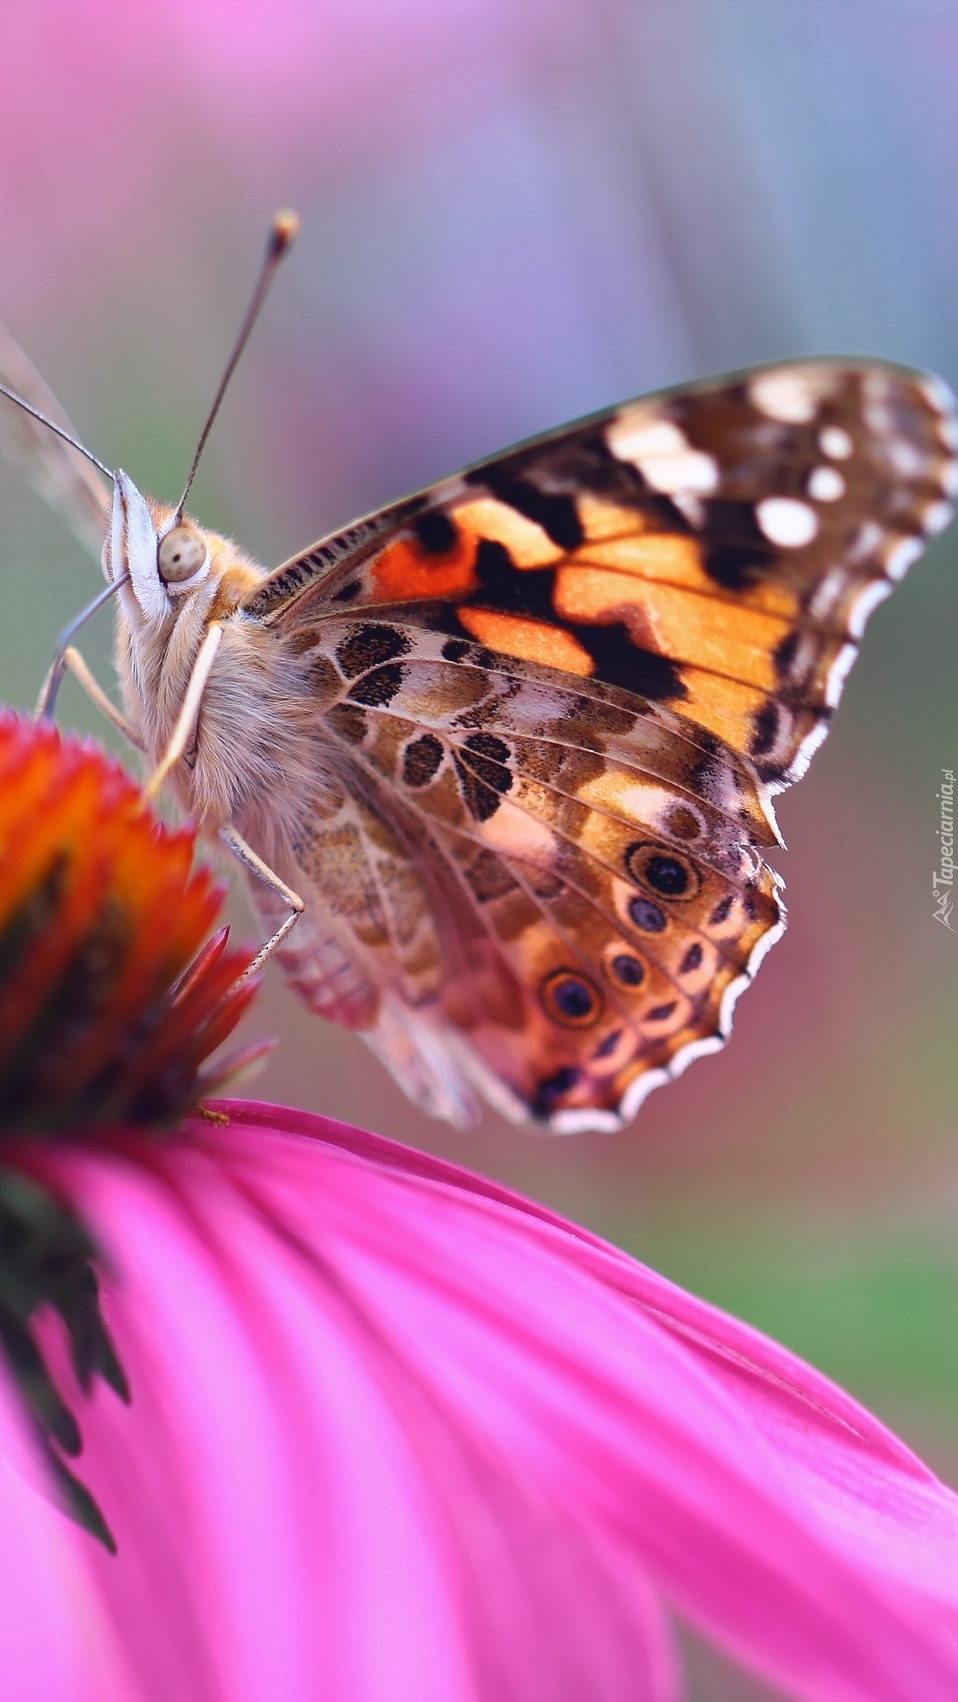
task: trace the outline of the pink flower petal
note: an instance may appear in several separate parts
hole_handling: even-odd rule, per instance
[[[18,1403],[4,1381],[0,1381],[0,1505],[3,1514],[0,1547],[0,1686],[5,1697],[41,1702],[127,1702],[130,1694],[123,1680],[122,1658],[86,1574],[74,1532],[47,1498],[39,1463]]]
[[[85,1476],[121,1544],[118,1562],[96,1554],[90,1568],[145,1698],[366,1702],[668,1698],[675,1690],[656,1593],[744,1660],[804,1697],[840,1702],[952,1702],[958,1690],[954,1602],[958,1555],[958,1501],[873,1419],[799,1360],[569,1224],[467,1173],[338,1124],[274,1108],[234,1106],[228,1128],[196,1124],[169,1143],[105,1154],[65,1150],[24,1155],[86,1216],[117,1273],[105,1296],[106,1312],[135,1396],[129,1413],[104,1389],[82,1410]]]

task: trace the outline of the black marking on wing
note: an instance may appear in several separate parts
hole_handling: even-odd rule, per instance
[[[362,743],[369,728],[364,710],[357,705],[346,703],[341,703],[333,706],[328,712],[328,720],[338,734],[350,743],[357,744]]]
[[[444,621],[445,627],[461,631],[455,607],[471,606],[502,613],[537,619],[573,634],[592,659],[598,679],[650,700],[680,700],[688,696],[678,665],[669,658],[636,645],[624,623],[595,624],[564,621],[556,616],[554,605],[555,569],[518,569],[507,547],[499,541],[481,540],[477,551],[476,566],[479,585],[455,606],[450,606]],[[443,652],[447,659],[460,660],[466,648],[452,652],[458,640],[452,639]]]
[[[608,1033],[592,1053],[592,1060],[600,1061],[615,1051],[622,1038],[623,1030],[614,1030]]]
[[[417,517],[413,524],[413,530],[421,550],[427,555],[447,553],[455,547],[459,534],[454,522],[446,512],[438,509],[431,509]]]
[[[554,568],[519,570],[507,547],[499,541],[483,539],[478,546],[475,565],[479,586],[461,602],[511,613],[519,613],[550,620],[554,620],[553,605]]]
[[[777,675],[779,679],[786,679],[790,673],[794,664],[802,636],[801,632],[797,627],[788,632],[775,649],[773,660]]]
[[[353,702],[371,707],[386,707],[401,689],[406,670],[402,663],[387,663],[365,675],[354,684],[349,693],[349,697]]]
[[[546,1120],[555,1110],[559,1100],[575,1087],[580,1079],[581,1072],[576,1066],[563,1066],[551,1076],[542,1080],[539,1084],[530,1106],[532,1114],[537,1120]]]
[[[537,522],[559,548],[575,550],[584,540],[575,500],[582,492],[590,492],[634,510],[648,530],[690,535],[695,530],[673,499],[652,489],[636,466],[618,459],[608,447],[604,430],[619,410],[610,410],[582,429],[570,431],[511,452],[490,463],[473,468],[465,474],[467,483],[485,487],[495,496]]]
[[[778,555],[759,527],[753,503],[714,498],[705,502],[703,523],[698,533],[705,570],[716,584],[733,592],[746,590],[762,578]]]
[[[750,754],[756,757],[763,756],[773,749],[778,736],[780,721],[780,714],[778,706],[774,700],[768,700],[754,716],[754,731],[750,746]]]
[[[406,633],[395,627],[375,622],[365,622],[341,641],[336,652],[336,659],[345,677],[351,679],[373,667],[408,653],[411,647],[409,638]]]
[[[444,758],[444,747],[440,739],[429,733],[425,733],[407,745],[403,756],[402,777],[406,784],[415,789],[421,788],[429,784],[441,766]]]
[[[477,732],[469,737],[458,751],[453,753],[453,759],[468,810],[475,819],[481,822],[488,820],[499,808],[502,796],[513,787],[514,777],[508,765],[511,753],[504,741],[489,733]]]
[[[574,493],[545,490],[531,480],[514,477],[509,468],[499,465],[470,476],[468,481],[483,484],[497,498],[511,506],[519,513],[541,526],[553,543],[564,550],[574,551],[585,539],[578,513]]]
[[[569,624],[569,628],[595,662],[596,676],[606,683],[618,686],[650,700],[681,699],[688,696],[678,665],[666,656],[643,649],[635,644],[623,622],[617,622],[609,625]]]

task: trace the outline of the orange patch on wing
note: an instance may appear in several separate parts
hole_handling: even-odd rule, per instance
[[[554,565],[566,553],[555,545],[541,526],[521,514],[509,504],[492,498],[479,498],[456,507],[453,518],[458,527],[478,543],[483,540],[501,543],[508,551],[515,566],[522,570]]]
[[[734,593],[740,607],[747,607],[756,612],[779,618],[793,625],[800,613],[800,599],[789,583],[768,578],[739,593]]]
[[[672,705],[679,713],[718,736],[735,751],[748,755],[754,726],[754,716],[767,700],[767,692],[691,668],[683,671],[683,680],[689,696]]]
[[[741,591],[731,592],[717,585],[704,569],[697,540],[682,535],[639,531],[633,523],[626,534],[583,544],[576,553],[575,560],[586,566],[594,566],[659,583],[663,582],[696,592],[708,599],[712,607],[723,604],[793,621],[798,609],[798,599],[790,584],[785,580],[766,579]]]
[[[628,534],[580,546],[579,558],[587,554],[588,564],[651,580],[663,580],[707,589],[710,583],[702,567],[698,545],[693,538],[669,533],[636,532],[634,518]]]
[[[710,670],[768,691],[776,686],[774,651],[790,629],[788,621],[747,607],[705,597],[676,586],[660,583],[646,592],[627,576],[583,564],[561,568],[556,575],[555,600],[558,614],[574,622],[608,623],[622,620],[636,643],[665,655],[681,664]]]
[[[423,551],[413,540],[405,538],[387,546],[372,563],[372,586],[377,599],[387,602],[453,597],[466,594],[475,587],[475,540],[460,537],[448,552],[436,553]]]
[[[560,617],[575,622],[606,624],[621,621],[625,623],[634,642],[646,650],[662,651],[665,647],[659,637],[655,598],[620,574],[585,566],[572,565],[559,569],[556,575],[554,595],[556,610]]]
[[[599,541],[620,536],[635,537],[647,531],[647,525],[642,515],[637,509],[624,507],[601,499],[588,492],[583,492],[577,496],[577,513],[586,539]]]
[[[543,622],[465,606],[457,611],[460,623],[474,638],[491,650],[582,676],[590,676],[594,670],[594,661],[573,634]]]
[[[681,663],[708,670],[769,692],[778,684],[774,659],[776,649],[791,627],[787,620],[738,605],[706,599],[675,588],[660,586],[655,597],[656,625],[664,651]]]

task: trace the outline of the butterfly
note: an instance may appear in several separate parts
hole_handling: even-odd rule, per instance
[[[766,367],[623,404],[493,457],[327,537],[270,572],[117,472],[112,501],[60,441],[60,497],[106,525],[103,568],[117,595],[117,651],[127,731],[155,762],[163,757],[180,800],[208,832],[222,830],[251,871],[256,898],[293,988],[315,1013],[360,1032],[412,1099],[430,1112],[465,1123],[482,1097],[508,1116],[564,1132],[617,1129],[630,1121],[649,1092],[725,1042],[736,1001],[785,925],[780,879],[764,858],[780,841],[771,798],[800,777],[827,731],[868,617],[948,518],[958,479],[955,404],[939,379],[875,361],[817,360]]]

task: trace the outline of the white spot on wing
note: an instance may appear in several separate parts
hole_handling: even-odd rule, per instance
[[[888,440],[884,446],[886,456],[895,474],[903,481],[919,479],[929,470],[928,455],[916,445],[900,437],[895,437]]]
[[[620,459],[633,460],[658,456],[672,457],[688,452],[689,446],[687,438],[674,422],[631,411],[610,423],[608,430],[609,443],[612,450]]]
[[[818,520],[813,510],[805,503],[793,498],[781,497],[768,497],[757,505],[756,515],[760,528],[770,542],[784,548],[799,548],[813,541],[818,529]]]
[[[705,520],[705,510],[701,497],[687,490],[672,492],[672,499],[690,525],[697,530],[703,529]]]
[[[956,420],[956,398],[946,382],[933,373],[924,373],[918,381],[918,387],[923,393],[935,411],[941,415],[942,434],[947,442],[955,442],[958,437],[958,420]]]
[[[825,702],[827,706],[833,708],[838,704],[845,681],[857,655],[857,645],[851,642],[842,646],[833,663],[826,682],[825,693]]]
[[[845,494],[846,486],[845,480],[838,470],[829,466],[820,466],[813,469],[809,477],[807,488],[809,496],[818,501],[829,502],[838,500]]]
[[[648,1096],[653,1090],[678,1077],[697,1058],[715,1053],[722,1049],[724,1041],[720,1035],[712,1035],[691,1043],[678,1051],[667,1066],[649,1071],[637,1077],[627,1088],[622,1100],[620,1111],[621,1125],[631,1122]]]
[[[900,540],[890,552],[885,565],[888,576],[893,580],[897,581],[901,579],[912,565],[921,555],[924,547],[921,540],[910,537]]]
[[[872,435],[888,444],[897,440],[899,428],[896,412],[897,388],[882,371],[868,371],[862,374],[862,410],[867,428]]]
[[[844,596],[849,577],[842,568],[832,568],[823,577],[812,597],[808,611],[810,617],[817,622],[827,620]]]
[[[933,535],[943,530],[949,524],[952,517],[952,505],[945,500],[931,505],[923,512],[922,521],[926,534]]]
[[[786,924],[786,911],[781,896],[784,884],[778,875],[773,875],[779,912],[778,920],[757,942],[743,971],[726,989],[722,998],[718,1021],[719,1032],[693,1041],[680,1049],[665,1067],[647,1071],[634,1079],[624,1093],[619,1109],[615,1126],[622,1127],[633,1119],[649,1094],[658,1087],[677,1078],[698,1058],[716,1053],[722,1049],[731,1030],[734,1008],[740,995],[751,982],[765,955],[784,933]],[[608,1126],[595,1122],[559,1125],[556,1118],[551,1124],[559,1132],[572,1132],[576,1129]],[[604,1118],[609,1113],[559,1112],[557,1118]]]
[[[735,1007],[740,996],[751,983],[767,953],[783,936],[786,926],[786,914],[784,905],[779,896],[782,884],[776,876],[776,895],[779,905],[779,921],[765,934],[761,937],[754,948],[744,971],[726,989],[722,999],[719,1019],[723,1042],[731,1032]]]
[[[770,788],[776,793],[797,781],[805,774],[812,756],[826,738],[830,727],[830,721],[824,717],[817,721],[799,747],[787,773],[781,781],[773,782]]]
[[[645,477],[655,490],[670,495],[684,493],[708,494],[716,489],[719,481],[719,471],[715,459],[703,452],[690,450],[681,456],[663,457],[637,463]]]
[[[572,1135],[585,1132],[618,1132],[624,1125],[624,1118],[618,1113],[598,1108],[568,1108],[554,1113],[547,1123],[552,1133],[566,1135]]]
[[[817,646],[814,638],[807,633],[800,633],[794,647],[790,666],[787,671],[787,676],[793,680],[802,680],[814,665],[817,655]]]
[[[632,410],[609,424],[607,438],[612,454],[638,468],[652,488],[664,494],[689,493],[708,494],[717,487],[719,475],[717,464],[711,456],[690,446],[683,432],[674,422],[649,417]]]
[[[887,540],[887,532],[875,521],[867,518],[861,524],[856,535],[847,548],[847,560],[850,565],[871,561],[882,556],[884,546]]]
[[[849,636],[854,639],[860,639],[868,619],[876,606],[890,595],[893,585],[886,579],[878,578],[864,589],[855,603],[850,615],[848,627]]]
[[[642,782],[623,788],[616,800],[617,809],[638,825],[653,828],[657,831],[668,833],[668,819],[678,800],[675,792],[648,782]],[[601,775],[596,782],[581,789],[579,796],[583,803],[592,804],[599,808],[609,808],[609,801]],[[683,808],[693,815],[697,821],[700,835],[706,828],[705,818],[690,799],[682,796],[680,800]]]
[[[818,407],[819,398],[816,388],[802,371],[777,370],[758,374],[749,384],[749,396],[753,405],[767,417],[785,423],[806,423],[814,418]]]
[[[819,435],[819,446],[823,454],[833,459],[846,459],[852,455],[854,447],[852,436],[843,428],[835,425],[830,425],[823,428]]]

